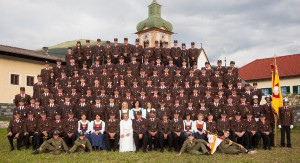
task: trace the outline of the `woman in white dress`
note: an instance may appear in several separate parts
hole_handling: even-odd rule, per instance
[[[134,119],[136,119],[136,113],[139,112],[143,112],[143,108],[140,107],[140,102],[137,100],[134,104],[135,106],[131,109],[129,114],[129,118],[133,120]]]
[[[121,120],[120,125],[120,143],[119,141],[120,147],[119,152],[127,152],[136,151],[135,142],[134,144],[133,134],[132,121],[129,117],[128,113],[125,113],[123,116],[123,120]]]
[[[119,111],[120,119],[121,121],[123,118],[123,116],[125,113],[129,115],[130,110],[129,109],[128,104],[125,100],[123,103],[122,101],[121,110]]]

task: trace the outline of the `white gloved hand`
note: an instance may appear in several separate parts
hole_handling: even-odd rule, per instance
[[[290,125],[290,129],[293,129],[294,126],[292,125]]]
[[[281,125],[278,125],[278,128],[281,129]]]

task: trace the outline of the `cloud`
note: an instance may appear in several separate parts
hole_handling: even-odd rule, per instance
[[[188,44],[194,40],[199,48],[201,42],[211,62],[215,64],[217,59],[236,60],[237,66],[241,66],[257,58],[271,57],[275,54],[280,55],[299,53],[298,47],[300,46],[300,16],[300,11],[298,8],[300,1],[296,0],[280,0],[276,1],[270,0],[266,0],[262,1],[258,0],[226,0],[228,1],[214,0],[207,1],[201,0],[187,0],[183,1],[165,0],[157,0],[162,6],[162,17],[172,23],[174,27],[174,33],[173,38]],[[116,37],[120,38],[129,37],[131,44],[136,37],[135,33],[137,23],[145,19],[148,14],[147,7],[152,1],[130,0],[131,1],[118,0],[111,1],[103,0],[89,0],[85,1],[73,0],[66,0],[62,1],[56,0],[49,1],[27,0],[13,0],[9,1],[0,1],[0,7],[1,13],[0,18],[1,22],[0,31],[0,42],[3,44],[30,49],[38,49],[44,46],[50,46],[64,41],[78,39],[94,39],[98,38],[111,40]]]

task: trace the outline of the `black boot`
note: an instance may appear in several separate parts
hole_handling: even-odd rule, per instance
[[[15,149],[12,145],[12,147],[10,147],[10,151],[13,151]]]
[[[40,151],[36,150],[31,153],[34,155],[40,154],[39,153],[39,152]]]

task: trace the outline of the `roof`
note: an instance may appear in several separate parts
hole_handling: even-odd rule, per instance
[[[60,55],[52,54],[47,55],[42,52],[19,48],[0,44],[0,54],[3,55],[18,57],[23,58],[34,60],[43,61],[50,61],[54,62],[58,59],[62,59],[63,62],[64,60],[64,56]]]
[[[149,12],[148,17],[148,18],[143,21],[139,23],[138,23],[137,27],[137,31],[139,32],[146,28],[146,29],[153,28],[159,28],[159,29],[163,28],[170,32],[172,32],[173,28],[172,24],[169,22],[161,18],[161,5],[156,2],[158,1],[154,0],[153,1],[148,7]]]
[[[239,69],[239,74],[241,78],[247,81],[261,80],[264,79],[271,79],[271,67],[270,65],[274,63],[274,57],[270,58],[258,59],[251,62],[240,68]],[[279,75],[281,77],[287,77],[300,76],[300,70],[299,66],[300,60],[300,54],[294,54],[290,55],[280,56],[276,57],[276,61],[278,69]]]

